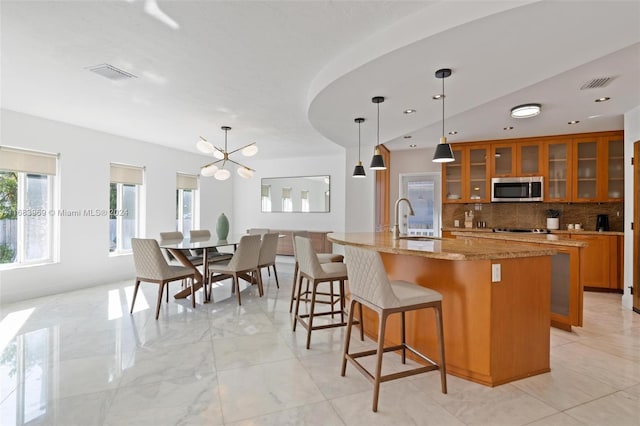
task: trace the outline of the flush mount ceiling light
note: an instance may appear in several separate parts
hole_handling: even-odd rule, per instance
[[[451,162],[455,160],[450,144],[447,143],[447,139],[445,135],[444,125],[445,109],[445,100],[444,79],[450,76],[452,73],[451,69],[444,68],[446,69],[440,69],[435,72],[435,76],[442,80],[442,96],[439,98],[442,99],[442,135],[440,138],[440,142],[437,146],[432,161],[440,163]]]
[[[358,125],[358,162],[355,168],[352,176],[355,178],[362,178],[366,177],[366,174],[360,158],[361,131],[361,123],[366,120],[363,118],[355,118],[354,120]]]
[[[385,98],[381,96],[377,96],[372,98],[373,103],[377,104],[377,142],[370,166],[370,169],[375,170],[385,170],[386,166],[383,158],[380,152],[379,145],[379,139],[380,117],[380,103],[384,102]]]
[[[514,107],[511,110],[511,117],[516,118],[528,118],[536,116],[541,113],[541,104],[533,103],[525,104]]]
[[[249,157],[255,155],[258,150],[256,144],[252,143],[245,146],[229,152],[227,149],[227,132],[232,128],[227,126],[220,127],[225,133],[225,140],[224,149],[214,146],[201,136],[196,145],[199,150],[204,153],[213,155],[217,160],[201,167],[201,175],[206,177],[213,176],[218,180],[227,180],[231,175],[230,171],[224,168],[226,163],[229,162],[236,164],[239,168],[237,170],[238,175],[244,178],[251,178],[255,170],[248,167],[229,158],[229,156],[239,151],[245,156]],[[223,162],[218,168],[218,162]]]

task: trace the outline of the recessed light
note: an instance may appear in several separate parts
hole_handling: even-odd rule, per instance
[[[604,115],[602,114],[598,114],[589,116],[587,117],[590,119],[601,117]]]
[[[577,124],[581,121],[577,120],[573,120],[568,122],[569,125]]]
[[[415,148],[418,146],[415,144],[410,144],[409,147],[411,148]]]
[[[601,102],[605,102],[611,99],[609,98],[611,97],[600,97],[602,98],[595,99],[595,102],[599,103]]]
[[[525,104],[514,107],[511,110],[511,117],[516,118],[528,118],[536,116],[541,113],[541,105],[532,103],[530,104]]]
[[[453,131],[449,131],[448,134],[453,135],[459,134],[458,133],[458,132],[454,130]]]
[[[446,97],[442,94],[435,94],[437,95],[433,95],[432,98],[434,100],[438,100],[444,97]]]
[[[416,112],[416,110],[414,109],[407,109],[402,112],[405,114],[412,114]]]
[[[406,139],[410,139],[413,137],[410,135],[409,135],[402,136]]]
[[[508,131],[512,130],[515,128],[512,126],[506,126],[508,127],[504,127],[503,130]]]

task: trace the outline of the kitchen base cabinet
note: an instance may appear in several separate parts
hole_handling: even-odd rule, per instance
[[[619,236],[603,235],[580,235],[575,233],[571,235],[571,239],[585,241],[589,246],[582,250],[581,256],[581,277],[584,290],[622,292],[620,264],[619,259],[623,254],[619,253],[621,245],[618,240]]]
[[[332,231],[309,231],[309,235],[313,247],[316,253],[332,253],[333,249],[333,245],[327,238],[327,234]],[[294,255],[293,248],[293,233],[297,231],[289,230],[272,230],[269,232],[278,232],[281,236],[278,241],[277,252],[278,255],[287,255],[292,256]]]

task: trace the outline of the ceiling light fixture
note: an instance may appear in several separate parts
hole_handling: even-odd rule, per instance
[[[354,120],[358,125],[358,162],[354,169],[353,176],[355,178],[362,178],[366,177],[366,173],[362,164],[360,155],[361,135],[361,123],[366,120],[363,118],[355,118]]]
[[[504,127],[503,130],[508,131],[512,130],[515,128],[512,126],[506,126],[508,127]]]
[[[450,144],[447,141],[444,128],[445,106],[445,100],[444,79],[450,76],[452,73],[451,69],[445,68],[444,69],[440,69],[435,72],[436,78],[442,79],[442,96],[440,97],[442,100],[442,135],[440,138],[440,142],[437,146],[432,161],[440,163],[451,162],[455,160]]]
[[[437,95],[433,95],[432,98],[434,100],[438,100],[444,97],[444,94],[435,94]]]
[[[569,125],[577,124],[581,121],[577,120],[573,120],[568,122]]]
[[[605,102],[611,99],[609,98],[611,97],[601,97],[597,99],[595,99],[595,102],[599,103],[601,102]]]
[[[377,104],[377,142],[370,166],[370,169],[375,170],[385,170],[386,166],[384,162],[384,159],[380,152],[379,145],[380,144],[379,139],[380,117],[380,103],[384,102],[385,98],[381,96],[376,96],[371,99],[373,103]]]
[[[450,135],[454,135],[458,134],[458,131],[452,130],[454,131],[449,131],[448,134]]]
[[[229,158],[230,154],[240,151],[243,155],[248,157],[256,154],[258,150],[255,142],[229,152],[227,149],[227,132],[232,128],[228,126],[222,126],[221,128],[225,133],[225,140],[224,149],[214,146],[201,136],[196,145],[199,150],[204,153],[213,155],[217,160],[201,167],[201,175],[207,177],[213,176],[218,180],[227,180],[231,175],[230,171],[224,168],[227,161],[235,164],[240,167],[237,170],[238,175],[247,179],[252,177],[255,170],[248,167]],[[222,164],[219,168],[216,164],[222,161]]]
[[[411,148],[415,148],[418,146],[415,144],[410,144],[409,147]]]
[[[402,112],[405,114],[412,114],[416,112],[416,110],[414,109],[407,109]]]
[[[525,104],[514,107],[511,110],[511,117],[516,118],[528,118],[536,116],[541,113],[541,104],[533,103]]]

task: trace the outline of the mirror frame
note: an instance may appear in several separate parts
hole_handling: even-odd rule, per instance
[[[267,177],[261,178],[260,195],[261,212],[264,213],[330,213],[331,209],[331,175],[309,175],[307,176],[289,176]],[[270,185],[270,181],[298,179],[305,179],[308,178],[322,178],[326,181],[327,180],[325,192],[328,192],[328,197],[325,202],[325,210],[311,210],[307,212],[300,210],[293,210],[290,212],[280,210],[282,209],[267,211],[263,210],[262,205],[262,189],[265,185]]]

